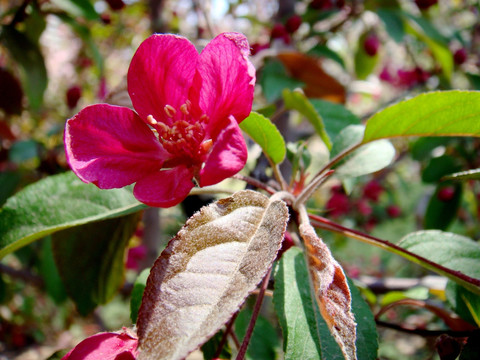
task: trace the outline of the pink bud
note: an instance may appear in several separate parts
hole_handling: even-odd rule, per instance
[[[438,0],[415,0],[415,2],[419,9],[424,10],[425,10],[434,5],[437,4]]]
[[[438,191],[437,196],[438,199],[445,202],[450,200],[454,197],[455,193],[455,188],[452,186],[445,186]]]
[[[368,55],[373,57],[377,54],[380,44],[378,37],[374,34],[369,34],[366,38],[363,45],[365,51]]]
[[[66,95],[66,101],[69,108],[71,109],[75,108],[81,96],[82,92],[81,88],[80,87],[75,85],[76,86],[72,86],[67,90]]]
[[[302,18],[298,15],[292,15],[287,21],[285,25],[285,27],[288,33],[293,33],[298,30],[298,29],[302,23]]]
[[[396,218],[400,216],[401,214],[401,209],[396,205],[389,205],[386,209],[388,216],[392,218]]]
[[[460,65],[464,63],[467,59],[467,52],[465,48],[461,48],[455,51],[453,56],[455,64]]]

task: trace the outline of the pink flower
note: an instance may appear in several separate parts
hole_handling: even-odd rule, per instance
[[[194,186],[193,179],[201,186],[213,185],[235,174],[244,167],[247,156],[246,145],[238,123],[248,116],[251,110],[255,80],[255,71],[248,59],[249,47],[246,37],[237,33],[223,33],[211,41],[200,54],[186,38],[173,35],[152,35],[142,43],[133,57],[128,73],[128,90],[135,112],[128,108],[101,104],[89,106],[67,121],[65,132],[65,146],[67,159],[72,169],[83,182],[92,183],[103,189],[119,188],[134,183],[134,196],[140,201],[152,206],[169,207],[180,203]]]
[[[138,340],[125,332],[119,333],[99,333],[87,338],[81,342],[62,358],[62,360],[135,360],[137,355],[137,350]]]

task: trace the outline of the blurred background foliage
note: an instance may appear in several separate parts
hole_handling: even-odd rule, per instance
[[[316,138],[311,124],[304,117],[321,115],[331,140],[347,125],[361,123],[378,110],[397,101],[427,91],[454,89],[480,90],[480,6],[477,0],[179,0],[0,0],[0,204],[32,182],[68,170],[63,148],[63,129],[66,120],[88,104],[103,102],[129,106],[125,77],[131,57],[140,43],[153,32],[173,32],[188,37],[201,49],[213,36],[224,31],[240,31],[248,36],[257,73],[257,85],[254,110],[271,117],[289,143],[289,160],[281,170],[294,176],[299,168],[313,174],[327,159],[325,145]],[[316,193],[308,206],[344,225],[395,242],[410,232],[421,229],[448,230],[477,240],[480,236],[479,218],[480,184],[474,180],[463,182],[444,180],[444,176],[463,170],[480,168],[480,141],[468,138],[423,138],[393,141],[398,154],[394,164],[371,175],[333,181]],[[48,237],[7,256],[0,264],[0,359],[44,359],[59,349],[68,348],[87,335],[103,330],[114,330],[130,323],[129,301],[134,280],[140,271],[150,266],[164,244],[204,199],[195,198],[186,200],[182,208],[158,211],[146,210],[127,247],[125,283],[111,300],[94,302],[95,311],[81,311],[82,300],[75,305],[68,297],[52,252],[52,239]],[[364,294],[375,312],[389,303],[406,298],[432,301],[441,307],[445,302],[444,284],[425,285],[426,272],[389,253],[331,234],[323,234],[349,275],[363,285]],[[389,359],[432,358],[442,343],[433,336],[419,336],[416,331],[400,336],[396,330],[381,328],[380,358]],[[428,310],[403,307],[386,312],[387,319],[411,328],[442,329],[443,323]],[[253,147],[246,172],[262,181],[268,179],[264,162]],[[458,305],[455,311],[478,327],[479,309],[461,309]],[[388,286],[382,278],[412,278],[418,282]],[[287,91],[301,88],[307,98],[293,101]],[[273,340],[272,349],[263,351],[267,359],[278,353],[278,344]]]

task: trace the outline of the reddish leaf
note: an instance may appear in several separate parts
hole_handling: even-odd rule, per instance
[[[305,83],[307,85],[304,89],[305,95],[309,98],[319,98],[331,101],[337,103],[344,103],[346,99],[346,92],[344,87],[334,78],[324,71],[319,60],[315,58],[296,52],[285,52],[278,55],[279,59],[288,70],[293,77]]]
[[[350,360],[357,359],[356,354],[356,325],[354,316],[351,310],[351,296],[345,275],[342,268],[332,256],[330,251],[326,245],[317,235],[312,226],[308,223],[302,223],[299,228],[299,232],[305,243],[306,251],[307,261],[316,299],[321,313],[328,326],[331,333],[339,345],[344,355],[345,359]]]

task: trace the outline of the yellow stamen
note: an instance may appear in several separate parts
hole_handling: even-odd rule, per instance
[[[164,110],[167,116],[171,118],[172,118],[176,115],[176,111],[174,107],[170,105],[166,104],[168,105],[165,105]]]
[[[158,124],[158,123],[155,118],[151,115],[148,115],[147,118],[147,122],[151,125],[153,126]]]

